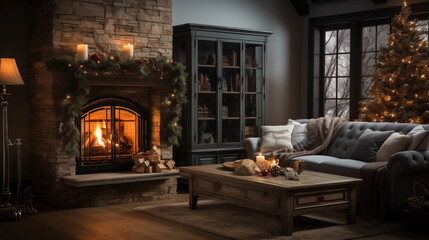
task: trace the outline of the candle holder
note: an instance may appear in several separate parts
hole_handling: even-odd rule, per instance
[[[305,164],[304,160],[294,160],[293,163],[293,168],[299,175],[303,172],[305,168]]]

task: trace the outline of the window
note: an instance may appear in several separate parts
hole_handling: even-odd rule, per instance
[[[323,107],[325,116],[340,116],[349,119],[350,103],[350,29],[340,29],[342,30],[325,31],[324,58],[324,70],[323,95],[324,103]]]
[[[360,101],[370,99],[369,90],[371,89],[374,66],[377,62],[377,58],[381,48],[387,46],[390,30],[391,18],[400,12],[400,6],[395,8],[383,9],[339,15],[327,17],[313,18],[309,19],[309,50],[310,56],[308,78],[308,92],[309,96],[308,107],[308,118],[323,116],[339,116],[350,119],[358,119]],[[424,3],[412,8],[413,15],[409,19],[418,18],[418,28],[424,32],[422,38],[429,40],[429,3]]]
[[[361,88],[360,95],[361,100],[365,100],[370,99],[369,91],[372,85],[373,67],[377,60],[378,55],[381,48],[386,46],[388,39],[390,31],[390,24],[379,25],[367,26],[362,28],[362,40],[361,44],[362,48],[361,61],[361,79],[360,84]]]

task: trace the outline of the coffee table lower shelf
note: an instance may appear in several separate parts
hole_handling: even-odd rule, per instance
[[[199,196],[219,199],[226,202],[280,216],[283,234],[288,236],[292,235],[293,229],[293,216],[307,214],[320,210],[346,210],[347,218],[348,223],[356,223],[356,184],[362,180],[358,179],[308,171],[305,172],[299,181],[289,181],[280,176],[276,178],[269,176],[265,177],[257,176],[240,176],[236,175],[231,172],[223,170],[220,165],[209,165],[205,166],[181,167],[182,177],[188,178],[189,182],[189,205],[190,209],[196,209]]]

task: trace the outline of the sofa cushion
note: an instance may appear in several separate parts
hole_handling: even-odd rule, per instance
[[[305,156],[301,156],[293,158],[292,160],[304,160],[305,165],[304,169],[306,170],[315,171],[319,171],[320,169],[321,164],[328,161],[332,161],[339,160],[338,158],[324,155],[307,155]]]
[[[331,159],[331,160],[323,162],[320,167],[321,172],[333,174],[345,176],[359,178],[360,174],[360,170],[367,162],[360,161],[351,159]]]
[[[407,149],[410,144],[411,140],[411,136],[407,135],[405,135],[402,133],[392,133],[386,140],[380,148],[376,154],[376,161],[379,162],[387,162],[393,154],[394,154],[401,151],[407,150]]]
[[[339,158],[350,159],[353,148],[361,134],[367,129],[371,129],[375,131],[385,131],[392,130],[396,132],[402,132],[405,134],[409,133],[414,127],[419,126],[416,124],[403,123],[369,122],[350,122],[345,125],[333,140],[326,150],[326,155],[337,157]],[[427,124],[422,127],[427,130],[429,129],[429,125]]]
[[[407,135],[413,136],[412,137],[411,144],[409,145],[408,150],[415,150],[422,151],[429,150],[429,130],[425,130],[422,125],[419,125],[412,129]]]
[[[262,141],[261,146],[260,148],[261,152],[269,152],[284,148],[290,148],[292,149],[291,137],[294,127],[294,125],[280,125],[278,126],[262,126]]]
[[[376,154],[382,145],[385,141],[394,131],[372,131],[371,129],[367,129],[359,138],[354,147],[351,154],[350,158],[366,162],[374,162],[376,159]]]

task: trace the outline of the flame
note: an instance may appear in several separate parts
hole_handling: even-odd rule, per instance
[[[94,135],[95,135],[97,139],[97,143],[102,146],[105,147],[105,145],[102,139],[102,132],[101,128],[99,124],[97,124]]]

